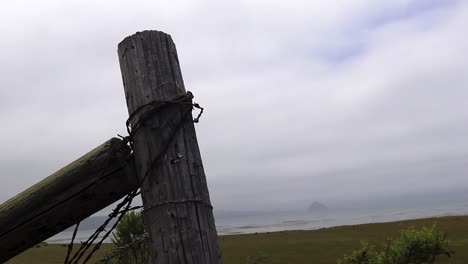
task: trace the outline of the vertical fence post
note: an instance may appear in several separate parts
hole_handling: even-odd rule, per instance
[[[167,147],[166,151],[141,186],[144,209],[143,214],[145,224],[150,234],[151,242],[152,263],[169,264],[178,263],[209,264],[221,264],[222,260],[206,180],[193,122],[185,122]],[[170,35],[157,31],[143,31],[126,38],[118,45],[118,53],[128,109],[130,116],[140,107],[153,101],[160,101],[169,100],[186,93],[179,64],[176,48]],[[138,130],[134,136],[134,153],[138,176],[142,179],[154,160],[158,149],[165,145],[164,138],[156,136],[158,128],[177,125],[166,117],[156,114],[146,121]]]

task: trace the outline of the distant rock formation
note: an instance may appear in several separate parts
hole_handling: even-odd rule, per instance
[[[325,205],[319,202],[315,201],[309,206],[308,211],[311,212],[324,212],[328,211],[328,207]]]

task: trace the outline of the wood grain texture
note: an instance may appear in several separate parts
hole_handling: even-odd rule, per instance
[[[177,129],[181,120],[187,117],[186,109],[179,107],[169,107],[165,113],[159,113],[150,118],[134,135],[134,149],[136,169],[140,179],[144,176],[157,156],[157,150],[166,150],[142,186],[142,195],[144,207],[144,220],[151,236],[152,263],[165,264],[189,264],[220,264],[222,260],[206,180],[191,113],[188,112],[188,122],[183,123],[182,129]],[[123,40],[118,47],[119,58],[129,115],[143,105],[153,101],[164,101],[186,94],[176,50],[174,43],[169,35],[158,31],[144,31],[135,34]],[[169,127],[178,131],[175,135],[164,134],[164,129]],[[182,156],[181,162],[174,162],[177,156]]]
[[[0,264],[27,249],[62,231],[111,204],[124,196],[139,185],[135,170],[134,162],[131,157],[129,148],[119,139],[113,138],[88,153],[77,160],[0,205]]]

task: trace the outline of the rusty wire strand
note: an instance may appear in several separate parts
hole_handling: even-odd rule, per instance
[[[135,247],[138,247],[140,244],[147,243],[149,239],[149,235],[145,232],[143,235],[135,237],[132,242],[129,243],[119,247],[117,247],[107,254],[102,258],[95,263],[98,264],[106,264],[113,259],[117,257],[120,257],[124,255],[131,249]]]
[[[144,175],[138,187],[125,196],[122,201],[115,207],[106,220],[85,242],[81,242],[81,246],[69,261],[75,235],[70,243],[68,252],[64,264],[78,264],[78,262],[85,254],[102,232],[106,233],[97,244],[95,244],[91,252],[84,259],[83,264],[87,263],[95,252],[99,249],[103,242],[113,231],[126,212],[143,208],[143,206],[139,206],[131,207],[132,200],[141,193],[140,187],[154,168],[164,152],[162,151],[158,156],[154,158]],[[196,118],[190,120],[194,123],[198,123],[204,110],[198,103],[192,102],[193,96],[192,92],[188,92],[184,95],[178,96],[173,99],[164,101],[155,101],[142,105],[133,112],[126,121],[126,125],[128,136],[124,137],[119,135],[125,143],[129,145],[132,154],[129,159],[133,157],[134,145],[134,136],[143,123],[159,111],[162,107],[175,104],[190,105],[192,109],[198,109],[200,110]],[[173,141],[177,134],[182,128],[187,121],[186,117],[181,119],[175,131],[171,136],[169,142]],[[118,219],[109,230],[105,230],[110,221],[115,218]],[[132,121],[139,115],[139,117],[136,122]],[[192,114],[190,110],[187,115]],[[75,230],[77,233],[78,225]],[[126,246],[126,249],[131,248]]]
[[[86,252],[91,246],[93,242],[97,239],[101,232],[105,231],[105,228],[112,219],[116,217],[120,214],[121,215],[125,213],[125,210],[121,210],[121,208],[129,204],[133,198],[134,191],[133,191],[123,199],[123,201],[117,205],[113,212],[108,215],[108,219],[99,227],[96,230],[85,242],[82,242],[80,247],[67,264],[78,264],[78,261],[83,257]],[[113,230],[108,230],[111,231]],[[82,262],[85,263],[87,262]]]
[[[68,246],[67,256],[66,257],[64,263],[67,264],[71,253],[73,249],[74,241],[75,238],[80,224],[80,222],[78,222],[75,227],[71,241],[69,245]]]
[[[87,263],[94,253],[99,249],[103,242],[112,232],[116,227],[125,214],[126,212],[131,211],[131,206],[130,208],[133,199],[136,195],[136,189],[134,193],[133,191],[129,196],[130,198],[124,210],[120,212],[120,215],[117,220],[111,228],[101,239],[94,247],[93,249],[88,255],[85,259],[83,263]]]

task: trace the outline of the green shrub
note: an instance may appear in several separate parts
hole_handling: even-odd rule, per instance
[[[128,264],[139,263],[148,263],[150,259],[149,252],[148,243],[144,224],[142,214],[138,212],[130,211],[125,214],[117,225],[113,235],[112,241],[115,247],[115,250],[119,252],[117,255],[117,263]]]
[[[418,230],[413,228],[402,230],[398,239],[392,240],[388,240],[385,245],[383,251],[377,252],[374,247],[363,241],[361,248],[344,257],[342,260],[338,260],[338,264],[433,264],[439,256],[444,255],[450,257],[453,252],[449,247],[449,242],[445,234],[436,230],[436,226],[429,227],[424,227]]]
[[[361,244],[361,248],[352,252],[351,254],[347,255],[344,256],[343,260],[338,260],[337,264],[380,264],[379,260],[380,258],[380,254],[375,251],[375,247],[371,245],[364,241],[362,241]]]

